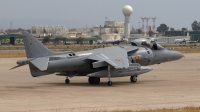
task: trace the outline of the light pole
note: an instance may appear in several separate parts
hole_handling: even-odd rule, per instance
[[[100,26],[100,39],[101,37],[101,24]]]

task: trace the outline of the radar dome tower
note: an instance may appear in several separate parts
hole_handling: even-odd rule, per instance
[[[124,32],[125,34],[125,38],[129,38],[130,32],[130,15],[132,14],[133,10],[131,6],[127,5],[125,5],[122,10],[123,13],[125,17],[125,28]]]

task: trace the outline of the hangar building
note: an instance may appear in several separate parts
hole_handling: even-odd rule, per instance
[[[0,45],[16,45],[23,44],[23,36],[19,34],[3,34],[5,35],[0,35]]]

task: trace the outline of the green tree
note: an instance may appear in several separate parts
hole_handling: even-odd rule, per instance
[[[63,44],[65,44],[67,40],[67,38],[62,38]]]
[[[182,31],[186,31],[188,29],[186,28],[182,28]]]
[[[152,32],[154,31],[149,31],[149,37],[152,37],[154,33]]]
[[[50,37],[49,36],[45,36],[47,37],[44,37],[42,43],[46,43],[50,41]]]
[[[29,29],[25,31],[27,31],[27,32],[31,33],[31,30]]]
[[[175,31],[175,29],[174,28],[170,28],[170,31]]]
[[[93,44],[93,40],[89,40],[89,45],[92,45]]]
[[[55,40],[55,44],[59,44],[60,38],[57,38],[56,36]]]
[[[157,27],[157,31],[160,32],[164,32],[168,30],[170,28],[165,24],[161,24],[159,25],[161,26]]]
[[[43,33],[47,33],[47,32],[44,27],[43,32]]]
[[[83,45],[83,42],[84,38],[80,37],[79,37],[77,41],[77,44],[79,44]]]
[[[140,29],[138,29],[138,34],[141,34],[142,32],[142,30]]]
[[[32,34],[33,32],[35,35],[36,31],[37,30],[32,30]]]
[[[93,37],[100,37],[98,35],[94,35]]]
[[[200,30],[200,23],[199,23],[195,20],[191,25],[192,29],[195,30]]]

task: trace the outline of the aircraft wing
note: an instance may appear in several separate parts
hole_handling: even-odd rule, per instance
[[[125,49],[127,52],[131,52],[136,51],[140,48],[136,46],[125,46],[121,48]]]
[[[98,61],[96,62],[92,65],[96,64],[94,65],[105,65],[105,63],[103,62],[105,62],[110,65],[117,69],[119,69],[128,68],[129,66],[128,57],[127,59],[128,55],[127,57],[127,51],[125,49],[118,47],[106,47],[108,48],[103,48],[95,53],[94,53],[88,57],[88,59]]]

